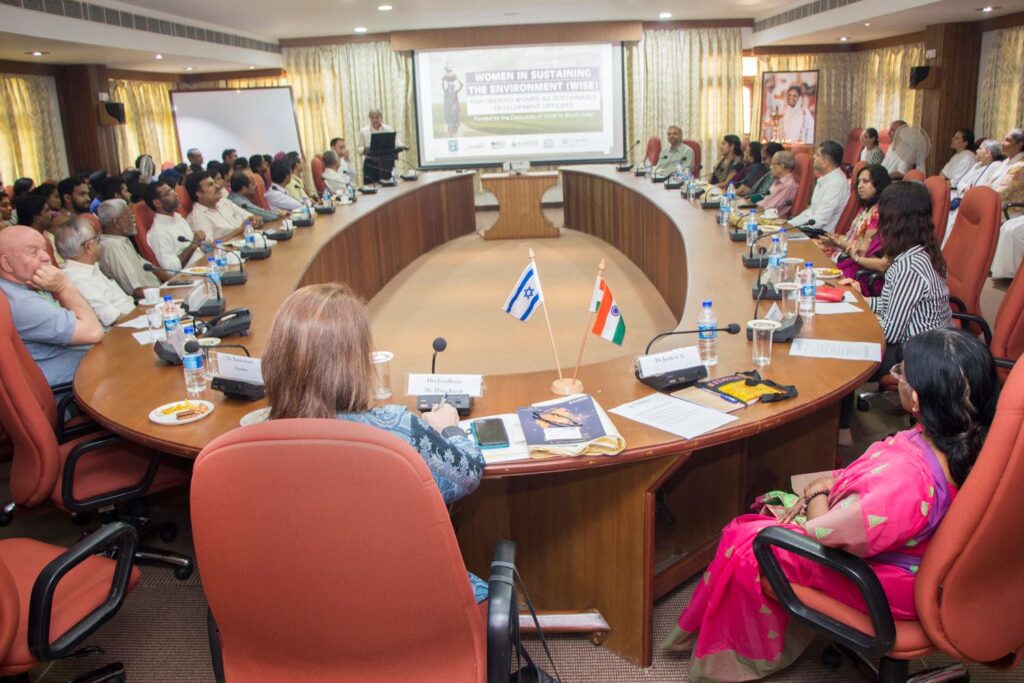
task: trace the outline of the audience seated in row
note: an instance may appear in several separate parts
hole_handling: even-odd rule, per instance
[[[147,288],[159,287],[162,281],[166,281],[170,276],[163,271],[148,272],[144,268],[146,263],[131,241],[138,233],[135,217],[127,203],[121,197],[102,202],[98,208],[98,215],[103,231],[99,241],[101,246],[99,264],[101,271],[119,285],[124,292],[139,300],[144,298],[143,290]]]
[[[695,158],[695,151],[683,142],[683,134],[681,128],[675,125],[670,125],[666,131],[667,147],[663,147],[653,171],[655,176],[667,176],[684,167],[692,170]]]
[[[69,281],[75,286],[91,307],[105,331],[118,322],[122,322],[136,307],[134,299],[123,291],[119,285],[102,272],[99,264],[102,247],[99,235],[93,230],[91,222],[81,218],[76,218],[57,229],[56,234],[57,249],[64,260],[63,270]]]
[[[798,187],[798,183],[793,172],[796,165],[795,157],[792,152],[782,150],[774,153],[770,167],[770,176],[773,180],[765,196],[761,197],[760,193],[752,192],[749,199],[756,201],[756,206],[761,210],[773,209],[778,211],[780,217],[789,218]],[[759,183],[754,189],[757,190],[763,183]]]
[[[291,212],[301,208],[301,203],[290,195],[286,187],[291,181],[291,167],[284,159],[275,161],[271,164],[270,171],[272,183],[265,193],[265,198],[271,209],[277,209]]]
[[[882,162],[893,179],[901,179],[906,172],[914,167],[925,173],[927,157],[931,148],[931,142],[927,134],[923,129],[911,126],[902,120],[895,120],[889,126],[890,146]]]
[[[147,241],[161,268],[171,271],[200,265],[203,253],[200,247],[206,236],[205,232],[192,230],[188,223],[176,210],[179,204],[177,193],[168,183],[159,180],[147,187],[144,197],[145,204],[154,212],[155,216],[147,235]],[[186,241],[179,241],[178,237],[184,237]]]
[[[219,170],[214,170],[216,176],[212,177],[208,172],[198,172],[190,174],[186,180],[186,189],[194,204],[192,211],[188,218],[188,222],[194,232],[201,232],[215,240],[229,240],[243,233],[247,222],[251,222],[254,227],[259,227],[263,224],[259,216],[255,216],[220,194],[215,179],[220,179]]]
[[[813,158],[813,169],[819,176],[814,186],[810,204],[802,213],[790,219],[790,223],[795,226],[810,225],[813,220],[813,226],[830,233],[834,231],[849,198],[849,180],[841,169],[843,149],[839,143],[827,140],[816,148]]]
[[[858,278],[858,273],[863,270],[877,273],[887,270],[891,262],[883,253],[882,237],[878,229],[879,219],[879,200],[891,181],[884,166],[877,164],[864,167],[858,172],[855,182],[859,208],[846,235],[826,234],[821,239],[822,245],[833,248],[826,252],[836,263],[845,278],[856,279],[864,296],[879,296],[881,289],[881,280],[865,275]]]
[[[956,187],[959,182],[971,169],[977,161],[976,154],[975,137],[972,130],[964,128],[956,131],[951,141],[951,146],[955,153],[939,173],[950,182],[951,187]]]
[[[725,188],[729,182],[734,182],[737,174],[744,167],[743,160],[744,152],[742,148],[742,142],[738,136],[729,134],[723,137],[719,147],[720,160],[714,168],[709,181],[713,185]]]
[[[862,147],[859,160],[865,162],[870,165],[881,164],[885,157],[885,153],[879,145],[879,135],[878,130],[872,127],[868,127],[863,130],[860,139]]]

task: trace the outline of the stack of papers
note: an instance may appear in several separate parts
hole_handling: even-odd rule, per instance
[[[716,429],[737,419],[736,417],[699,405],[663,394],[656,393],[611,409],[612,413],[684,438],[691,439]]]

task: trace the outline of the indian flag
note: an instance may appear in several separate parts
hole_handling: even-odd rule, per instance
[[[616,344],[621,346],[625,333],[625,324],[618,307],[611,292],[602,277],[598,276],[596,282],[592,300],[591,309],[596,315],[592,332]]]

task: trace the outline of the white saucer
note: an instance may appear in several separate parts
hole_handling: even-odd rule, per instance
[[[268,420],[270,415],[271,407],[266,407],[254,410],[246,414],[238,421],[241,426],[247,426],[264,422]]]
[[[197,421],[206,417],[211,414],[215,407],[213,403],[205,400],[181,400],[162,405],[154,409],[149,413],[148,417],[151,422],[162,425],[182,425]],[[177,413],[196,407],[201,407],[205,409],[202,413],[180,420],[176,418]],[[179,406],[180,410],[166,414],[162,414],[163,411],[174,406]]]

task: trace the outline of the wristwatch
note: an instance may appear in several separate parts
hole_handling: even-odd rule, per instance
[[[441,432],[442,436],[449,439],[455,437],[460,436],[464,437],[467,436],[466,432],[459,427],[452,425],[444,428]]]

